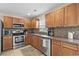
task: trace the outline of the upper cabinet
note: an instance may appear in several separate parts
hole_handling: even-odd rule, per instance
[[[77,24],[79,27],[79,2],[77,5]]]
[[[24,19],[17,18],[13,18],[13,23],[16,24],[24,24]]]
[[[58,27],[63,26],[64,14],[64,8],[60,8],[62,9],[59,9],[55,11],[48,14],[47,13],[45,17],[46,19],[45,18],[46,27]]]
[[[62,8],[57,10],[56,9],[54,16],[55,17],[54,20],[55,18],[54,22],[54,26],[57,27],[62,27],[63,26],[64,16],[65,12],[64,14],[64,8]]]
[[[13,24],[13,18],[8,16],[4,16],[4,28],[12,28]]]
[[[71,4],[65,7],[65,16],[64,23],[65,21],[64,26],[76,26],[77,24],[77,11],[76,4]]]
[[[25,19],[24,22],[24,27],[27,28],[31,28],[31,20],[29,19]]]
[[[78,4],[72,3],[74,4],[70,4],[64,7],[49,13],[45,15],[45,19],[46,27],[68,27],[75,26],[79,26],[79,12],[78,14],[79,8],[79,4],[77,3]]]
[[[54,12],[52,12],[45,15],[45,21],[46,27],[54,27]]]
[[[38,18],[35,18],[31,20],[31,28],[38,28],[39,26],[38,22],[39,22]]]

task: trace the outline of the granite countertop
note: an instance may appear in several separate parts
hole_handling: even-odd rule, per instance
[[[54,39],[59,41],[68,43],[73,44],[79,45],[79,39],[70,39],[62,37],[51,36],[53,37],[49,36],[45,35],[46,36],[38,34],[32,34],[34,35],[46,38],[54,40],[52,39]]]
[[[74,44],[79,45],[79,39],[71,39],[59,37],[52,37],[52,39],[58,40],[64,42]]]
[[[40,36],[42,38],[51,39],[51,36],[39,34],[34,34],[32,35]]]
[[[39,36],[43,38],[50,39],[54,40],[52,39],[57,40],[62,42],[66,42],[67,43],[79,45],[79,39],[70,39],[62,37],[52,36],[43,35],[39,34],[31,34],[34,35]]]

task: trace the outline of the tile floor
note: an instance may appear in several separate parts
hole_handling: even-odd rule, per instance
[[[39,51],[33,47],[29,45],[21,48],[10,50],[2,52],[1,56],[44,56],[44,54],[43,54]]]

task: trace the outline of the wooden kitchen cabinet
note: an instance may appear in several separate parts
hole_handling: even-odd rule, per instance
[[[31,23],[31,28],[35,28],[36,26],[36,20],[34,18]]]
[[[33,35],[32,38],[33,36],[32,41],[32,45],[37,48],[38,42],[38,41],[37,37]]]
[[[13,18],[13,24],[19,24],[19,19],[17,18]]]
[[[19,23],[22,24],[24,24],[24,19],[19,19]]]
[[[62,46],[62,56],[73,56],[77,55],[77,45],[70,44],[66,43],[63,43]]]
[[[17,18],[13,18],[13,23],[16,24],[24,24],[24,19]]]
[[[32,44],[33,46],[41,51],[42,50],[41,47],[41,40],[39,36],[35,36],[35,34],[32,38]]]
[[[52,56],[60,56],[61,54],[61,42],[56,40],[52,40]]]
[[[77,15],[77,24],[79,27],[79,3],[75,4],[77,5],[77,13],[76,11]]]
[[[76,4],[71,4],[65,7],[65,16],[64,23],[65,21],[64,26],[77,26],[77,8]]]
[[[27,28],[31,28],[31,20],[29,19],[24,19],[24,27]]]
[[[5,35],[7,36],[3,36],[3,50],[7,50],[12,49],[13,41],[12,40],[12,36]]]
[[[36,18],[35,18],[31,20],[31,28],[38,28],[39,26],[38,22],[40,21]]]
[[[8,16],[4,16],[4,28],[12,28],[13,26],[13,18]]]
[[[54,12],[52,12],[45,15],[45,21],[46,27],[50,28],[48,27],[54,27]]]
[[[64,17],[65,13],[64,10],[65,12],[64,8],[62,8],[57,10],[53,13],[56,14],[54,16],[55,18],[54,23],[55,21],[54,26],[57,27],[62,27],[63,25]]]
[[[45,15],[45,19],[46,27],[51,27],[50,22],[51,24],[50,13],[49,13]]]
[[[55,39],[62,39],[60,38],[53,38],[52,43],[52,56],[75,56],[79,55],[79,46],[74,44],[68,43],[61,41]]]
[[[26,34],[25,37],[25,44],[28,45],[31,43],[31,36],[30,35],[32,34]]]

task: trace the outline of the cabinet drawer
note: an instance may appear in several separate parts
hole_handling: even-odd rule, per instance
[[[61,45],[61,42],[57,40],[53,39],[55,40],[52,40],[53,44]]]
[[[65,47],[70,49],[77,50],[77,45],[75,45],[67,43],[62,43],[62,47]]]

